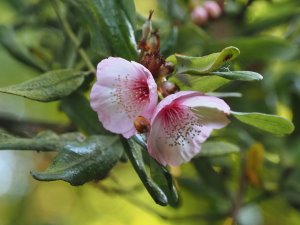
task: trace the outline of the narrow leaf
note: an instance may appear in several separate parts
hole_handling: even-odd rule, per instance
[[[15,32],[11,28],[4,26],[0,26],[0,44],[15,58],[21,62],[36,69],[41,72],[47,71],[47,67],[44,62],[37,58],[28,51],[24,46],[20,44],[16,37]]]
[[[178,206],[179,203],[178,198],[178,194],[175,186],[173,180],[172,176],[167,169],[160,165],[154,160],[150,157],[149,156],[150,162],[150,174],[153,180],[163,191],[166,194],[168,201],[169,204],[174,207]]]
[[[249,71],[234,71],[222,72],[216,71],[218,72],[212,72],[208,75],[215,75],[226,78],[227,79],[232,80],[249,81],[255,81],[262,80],[263,78],[261,74],[255,72]]]
[[[124,149],[136,172],[143,183],[148,192],[156,203],[160,205],[165,206],[168,204],[168,199],[165,193],[161,189],[152,179],[147,173],[147,171],[143,160],[142,151],[143,151],[142,147],[138,144],[132,139],[127,140],[123,139],[122,140],[124,147]]]
[[[49,167],[43,172],[31,172],[32,176],[37,180],[46,181],[63,180],[70,183],[72,185],[81,185],[89,181],[101,179],[105,178],[114,165],[118,162],[123,152],[121,143],[118,141],[118,137],[114,136],[92,136],[82,142],[74,141],[65,143]]]
[[[66,1],[73,5],[78,12],[76,15],[80,15],[80,22],[82,26],[87,28],[91,36],[92,48],[100,55],[106,57],[110,55],[114,55],[133,60],[137,58],[136,40],[134,36],[135,18],[135,8],[133,0],[109,0],[111,1],[103,0],[68,0]]]
[[[204,143],[203,142],[201,149],[201,151],[199,155],[201,157],[213,157],[220,156],[233,153],[236,153],[240,151],[240,149],[238,146],[228,142],[220,141],[208,141]]]
[[[231,111],[231,114],[236,118],[242,122],[273,134],[279,135],[283,135],[292,133],[294,129],[294,127],[293,123],[286,119],[282,117],[275,115],[266,114],[253,112],[249,113],[235,112]]]
[[[218,69],[225,63],[231,61],[236,58],[239,54],[240,53],[239,49],[236,48],[231,46],[224,49],[220,52],[201,57],[193,57],[181,55],[176,54],[175,56],[177,61],[177,73],[199,74],[205,74],[209,73]]]
[[[45,102],[54,101],[60,99],[69,95],[77,89],[83,83],[86,73],[76,71],[69,69],[59,70],[52,71],[42,74],[42,75],[20,84],[0,88],[0,92],[5,93],[21,96],[34,100]]]

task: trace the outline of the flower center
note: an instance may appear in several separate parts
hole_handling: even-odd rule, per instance
[[[175,104],[171,104],[168,106],[166,106],[163,112],[163,117],[162,124],[164,129],[167,136],[166,140],[168,141],[168,145],[172,147],[175,146],[185,146],[185,144],[189,144],[195,138],[200,135],[202,126],[201,119],[193,113],[189,107]]]
[[[129,119],[135,119],[144,109],[146,105],[149,101],[149,89],[146,78],[134,79],[130,79],[129,73],[123,77],[120,75],[118,75],[113,86],[116,90],[111,94],[115,97],[113,101],[115,103],[121,105],[119,113],[126,113]]]
[[[137,80],[136,82],[135,80],[133,87],[132,86],[132,90],[134,97],[134,99],[140,103],[144,103],[149,100],[149,88],[146,80]]]

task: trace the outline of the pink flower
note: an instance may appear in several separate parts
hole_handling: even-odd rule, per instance
[[[198,25],[202,25],[206,23],[208,19],[209,16],[207,11],[201,6],[196,6],[198,7],[195,7],[191,13],[191,17],[192,21]]]
[[[121,58],[110,57],[100,62],[97,67],[97,80],[92,88],[91,95],[91,105],[95,112],[96,111],[101,122],[106,129],[114,133],[122,134],[125,138],[129,138],[137,132],[134,126],[134,121],[138,116],[142,116],[147,119],[150,120],[157,102],[157,86],[150,72],[142,65],[132,61],[130,62]]]
[[[206,10],[211,18],[215,19],[219,17],[221,15],[222,11],[222,10],[218,3],[214,1],[206,1],[203,6]]]
[[[188,161],[193,157],[200,152],[202,143],[209,137],[213,129],[220,129],[226,126],[229,122],[227,116],[230,112],[229,106],[222,100],[216,97],[211,96],[207,96],[201,93],[192,91],[183,91],[168,96],[159,103],[154,112],[151,122],[151,128],[147,142],[149,154],[163,165],[170,165],[175,166]]]

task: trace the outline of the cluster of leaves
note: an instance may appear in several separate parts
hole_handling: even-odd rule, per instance
[[[50,11],[41,24],[27,23],[17,23],[9,26],[0,26],[0,43],[14,58],[40,72],[40,76],[20,84],[0,88],[0,92],[12,94],[43,102],[60,101],[61,110],[66,114],[81,133],[68,133],[59,135],[49,131],[38,134],[32,138],[17,137],[1,129],[0,136],[0,149],[47,151],[58,151],[49,168],[42,172],[32,171],[33,177],[41,181],[64,180],[73,185],[80,185],[93,180],[104,179],[115,164],[128,158],[145,187],[156,203],[164,205],[178,206],[178,195],[173,178],[168,169],[157,164],[147,153],[146,147],[138,135],[128,140],[110,133],[101,126],[95,113],[91,109],[86,95],[94,78],[95,70],[94,65],[102,59],[109,56],[118,56],[130,60],[138,60],[137,39],[143,18],[136,16],[134,2],[130,0],[67,0],[61,1],[53,0],[49,2],[41,1],[28,6],[23,12],[23,16],[29,16],[32,10]],[[262,76],[257,72],[243,71],[231,71],[229,67],[233,60],[242,52],[237,67],[254,69],[257,63],[266,64],[273,58],[289,58],[297,56],[290,42],[273,38],[260,37],[252,38],[248,37],[280,22],[284,22],[299,12],[299,8],[293,7],[293,13],[282,13],[278,16],[254,23],[239,31],[240,35],[227,41],[212,39],[200,28],[190,22],[188,16],[188,7],[185,1],[175,1],[158,1],[168,26],[159,28],[170,32],[163,36],[161,53],[175,66],[175,71],[168,79],[178,85],[181,90],[195,90],[222,97],[230,97],[241,96],[236,92],[213,92],[222,87],[224,91],[236,88],[235,84],[241,81],[255,81],[262,80]],[[223,135],[232,142],[214,139],[205,143],[200,156],[192,161],[199,179],[177,178],[179,185],[197,193],[207,187],[211,188],[211,192],[205,192],[213,207],[221,214],[236,213],[235,209],[241,204],[239,199],[226,209],[220,208],[213,203],[217,197],[228,202],[231,198],[230,189],[226,183],[229,179],[225,171],[230,170],[229,159],[219,160],[220,156],[240,152],[242,162],[251,165],[251,160],[262,151],[259,147],[246,157],[242,151],[248,148],[260,134],[254,131],[255,138],[244,128],[234,124],[232,130]],[[244,123],[277,135],[290,134],[295,127],[283,117],[261,113],[244,113],[231,111],[232,116]],[[20,43],[17,33],[29,27],[39,29],[45,24],[51,29],[52,33],[47,32],[47,44],[41,35],[40,45],[28,47]],[[241,18],[238,23],[243,23],[246,12],[242,5],[230,0],[230,4],[238,6],[228,17]],[[261,162],[257,161],[253,166],[246,166],[247,182],[251,184],[259,172],[254,168]],[[296,191],[287,193],[287,197],[295,207],[299,207],[299,203],[291,196],[300,194]],[[232,106],[244,110],[239,104],[232,101]],[[260,193],[265,194],[271,191],[261,188]],[[288,182],[286,188],[293,188],[293,182]],[[210,54],[202,57],[192,57],[187,55],[203,55]],[[221,168],[220,174],[214,170],[216,166]],[[289,0],[288,4],[293,5],[296,1]],[[252,104],[252,109],[258,109]],[[233,45],[238,47],[225,47]],[[229,27],[234,25],[224,24]]]

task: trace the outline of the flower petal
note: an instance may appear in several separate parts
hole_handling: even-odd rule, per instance
[[[157,89],[156,84],[150,72],[144,67],[137,63],[118,58],[111,57],[103,60],[98,64],[97,71],[97,81],[94,85],[91,91],[91,106],[98,114],[99,119],[103,124],[104,127],[112,132],[123,134],[124,137],[128,138],[136,133],[133,122],[137,116],[142,116],[149,119],[157,102]]]
[[[188,161],[193,157],[200,152],[202,143],[209,137],[213,129],[220,129],[227,125],[229,121],[226,116],[230,110],[228,105],[222,100],[215,97],[206,96],[201,93],[187,91],[189,92],[179,92],[169,96],[160,102],[155,111],[151,123],[151,130],[148,137],[148,149],[150,155],[163,165],[169,165],[176,166]]]

